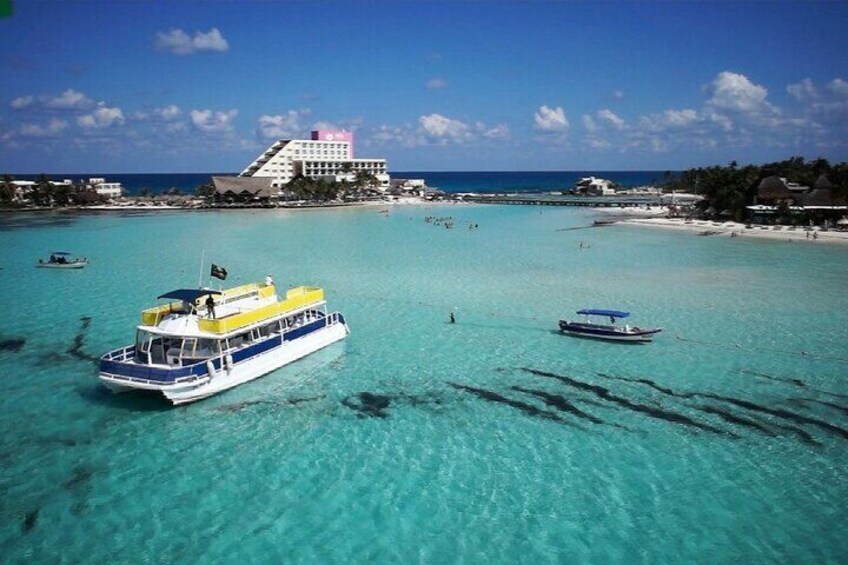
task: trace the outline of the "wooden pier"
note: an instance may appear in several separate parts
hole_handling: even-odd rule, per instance
[[[607,196],[603,197],[593,196],[556,195],[548,194],[528,194],[524,195],[512,194],[476,194],[474,195],[463,195],[462,200],[468,202],[488,204],[513,205],[571,206],[592,207],[642,207],[661,204],[659,199],[656,195],[646,196]]]

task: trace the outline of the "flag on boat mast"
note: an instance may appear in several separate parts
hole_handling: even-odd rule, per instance
[[[212,263],[211,268],[210,276],[217,278],[221,280],[225,280],[228,274],[226,268],[213,264]]]

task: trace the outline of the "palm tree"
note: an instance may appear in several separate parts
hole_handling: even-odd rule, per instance
[[[3,181],[0,185],[0,205],[5,206],[3,207],[11,206],[14,201],[16,190],[13,183],[15,178],[8,174],[3,176]]]
[[[37,206],[50,206],[53,201],[53,187],[49,178],[43,173],[33,187],[32,197],[33,204]]]
[[[376,177],[369,171],[365,170],[357,171],[355,183],[360,192],[366,188],[372,187],[376,185],[377,181]]]

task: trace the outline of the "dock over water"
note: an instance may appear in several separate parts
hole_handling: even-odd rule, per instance
[[[565,195],[542,193],[529,193],[527,194],[483,194],[463,195],[462,200],[475,203],[510,205],[576,206],[589,207],[643,207],[651,205],[659,205],[660,201],[656,195],[643,195],[587,196]]]

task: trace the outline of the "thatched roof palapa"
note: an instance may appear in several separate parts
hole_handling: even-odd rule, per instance
[[[773,175],[763,179],[760,183],[757,190],[757,198],[760,200],[767,200],[788,199],[793,197],[792,193],[787,187],[783,180],[778,175]]]
[[[235,196],[258,198],[269,198],[277,193],[276,189],[271,187],[271,183],[272,179],[268,177],[245,177],[213,176],[212,179],[216,194],[221,195],[231,194]]]
[[[814,184],[814,189],[826,189],[830,190],[834,188],[834,186],[829,179],[825,174],[821,174],[818,178]]]

